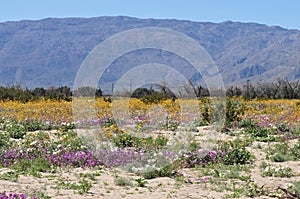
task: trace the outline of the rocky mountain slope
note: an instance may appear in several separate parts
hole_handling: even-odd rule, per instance
[[[0,23],[0,85],[20,84],[29,88],[41,86],[46,87],[67,85],[72,87],[77,72],[82,62],[91,50],[102,41],[116,33],[138,27],[164,27],[183,33],[199,42],[210,55],[218,66],[226,85],[239,84],[249,80],[253,82],[262,81],[273,81],[279,78],[285,78],[290,81],[300,79],[300,31],[286,29],[276,26],[270,26],[253,23],[244,23],[227,21],[222,23],[206,23],[169,19],[141,19],[122,16],[116,17],[78,18],[64,18],[58,19],[50,18],[34,21],[27,20],[21,21]],[[132,60],[141,64],[153,61],[165,64],[176,63],[184,67],[187,63],[168,52],[162,52],[152,49],[146,49],[139,52],[135,52],[122,56],[112,64],[112,72],[101,80],[106,83],[116,81],[122,70],[131,64]]]

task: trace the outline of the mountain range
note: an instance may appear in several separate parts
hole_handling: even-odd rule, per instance
[[[157,27],[166,28],[183,33],[198,42],[208,53],[219,68],[225,85],[240,85],[248,81],[255,82],[271,82],[281,78],[289,81],[300,80],[300,31],[274,26],[268,26],[263,24],[226,21],[221,23],[199,22],[171,19],[142,19],[124,16],[117,16],[113,17],[77,18],[48,18],[40,20],[31,20],[13,21],[0,23],[0,85],[6,85],[19,84],[24,87],[32,88],[37,87],[62,86],[66,85],[72,87],[79,67],[89,53],[101,42],[117,33],[135,28],[148,27]],[[133,52],[120,57],[112,63],[110,73],[106,73],[101,80],[103,84],[108,85],[118,79],[121,73],[131,65],[143,64],[151,61],[163,64],[179,65],[185,68],[188,63],[170,52],[153,49],[145,49],[138,52]]]

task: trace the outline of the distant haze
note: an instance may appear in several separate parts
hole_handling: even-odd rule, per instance
[[[91,50],[102,41],[114,34],[134,28],[145,27],[162,27],[181,32],[197,41],[211,56],[221,71],[225,85],[239,85],[249,80],[253,82],[263,81],[270,82],[281,78],[291,81],[300,79],[300,31],[284,29],[277,26],[270,26],[253,23],[240,23],[228,21],[221,23],[195,22],[178,20],[142,19],[121,16],[119,17],[73,18],[55,19],[51,18],[34,21],[25,21],[0,23],[0,85],[19,84],[24,87],[32,88],[37,87],[62,86],[67,85],[72,87],[77,72],[82,62]],[[190,64],[171,53],[153,49],[144,50],[130,53],[116,59],[99,83],[106,86],[118,80],[120,73],[134,65],[155,62],[166,65],[178,66],[190,73]],[[196,74],[191,81],[198,78]]]

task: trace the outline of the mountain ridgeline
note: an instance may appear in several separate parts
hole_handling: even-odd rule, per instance
[[[270,26],[253,23],[244,23],[227,21],[222,23],[196,22],[171,19],[143,19],[121,16],[115,17],[77,18],[50,18],[34,21],[28,20],[0,23],[0,85],[7,85],[18,84],[27,88],[57,86],[68,86],[72,87],[79,67],[91,50],[101,42],[113,35],[120,32],[134,28],[149,27],[162,27],[183,33],[197,41],[209,54],[220,70],[225,86],[238,85],[248,82],[273,82],[279,79],[284,79],[289,81],[300,80],[300,31],[286,29],[276,26]],[[191,72],[186,61],[170,52],[153,49],[145,49],[138,52],[132,52],[120,57],[111,64],[110,70],[105,73],[100,81],[105,85],[109,85],[117,80],[129,67],[147,63],[156,62],[163,64],[178,66],[184,71]]]

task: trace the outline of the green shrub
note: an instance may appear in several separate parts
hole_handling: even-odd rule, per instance
[[[60,189],[70,189],[77,190],[79,194],[84,194],[88,193],[88,192],[92,187],[92,183],[84,179],[79,179],[81,180],[77,183],[71,183],[66,180],[67,179],[61,178],[60,178],[57,183],[55,187],[53,188]]]
[[[9,146],[10,145],[9,142],[9,137],[5,132],[1,131],[0,132],[0,149],[3,148],[5,148]]]
[[[119,177],[115,179],[115,184],[118,186],[133,186],[133,183],[129,180],[128,179],[121,177]]]
[[[201,103],[200,112],[201,110],[201,115],[202,123],[205,124],[209,124],[211,122],[210,109],[210,105],[209,107],[210,100],[207,98],[200,98]]]
[[[140,138],[133,135],[128,134],[124,133],[120,133],[122,134],[118,134],[113,140],[113,143],[118,147],[122,148],[131,147],[135,147],[138,149],[145,148],[150,150],[153,149],[158,149],[163,147],[167,145],[168,140],[166,137],[159,135],[155,140],[152,136],[144,138],[145,137]]]
[[[19,177],[19,174],[15,172],[11,171],[7,171],[9,172],[6,172],[0,175],[0,179],[5,180],[14,181],[12,182],[17,182]]]
[[[233,123],[233,122],[237,122],[241,120],[241,116],[244,114],[245,110],[245,106],[241,99],[235,98],[227,98],[226,103],[226,123],[227,127],[232,127]]]
[[[252,119],[247,118],[247,119],[240,120],[238,123],[238,126],[242,128],[252,128],[257,125],[256,124]]]
[[[201,102],[200,104],[201,104],[200,108],[202,121],[204,123],[217,122],[224,119],[220,117],[223,116],[224,113],[226,117],[225,122],[225,126],[228,127],[232,127],[234,122],[237,122],[241,120],[241,116],[244,114],[245,110],[245,105],[240,98],[231,98],[227,97],[226,100],[226,105],[222,103],[222,101],[219,102],[214,104],[215,107],[211,107],[210,102],[211,104],[211,100],[207,98],[200,98]],[[227,112],[222,112],[224,110]]]
[[[16,122],[11,122],[9,126],[7,126],[5,130],[9,133],[10,137],[16,139],[22,139],[26,133],[27,131],[25,127],[23,125]]]
[[[45,130],[43,129],[48,130],[44,125],[43,122],[34,120],[26,120],[28,121],[24,121],[22,124],[25,128],[28,131],[32,131],[43,130]]]
[[[298,197],[296,198],[300,198],[300,181],[296,181],[298,182],[294,182],[292,187],[289,188],[289,191],[293,193]]]
[[[271,158],[271,160],[274,162],[285,162],[291,160],[291,157],[287,154],[279,153],[274,154]]]
[[[299,141],[292,146],[289,146],[289,144],[288,142],[284,142],[276,144],[268,148],[267,153],[267,158],[271,158],[270,159],[275,162],[295,161],[296,161],[300,159],[300,141]]]
[[[247,151],[245,147],[239,147],[235,148],[226,152],[226,154],[223,158],[224,163],[227,164],[245,164],[249,162],[251,157],[251,155],[249,151]]]
[[[224,142],[221,142],[218,147],[218,150],[226,152],[225,153],[225,154],[222,158],[222,159],[224,163],[229,165],[236,164],[245,164],[250,162],[252,158],[251,153],[245,148],[245,144],[242,140],[238,139],[236,139],[236,140]]]
[[[142,178],[139,178],[135,180],[137,183],[138,187],[145,187],[145,184],[148,182],[146,180]]]
[[[273,165],[268,164],[265,162],[263,162],[260,167],[262,171],[262,176],[275,177],[285,177],[289,178],[298,175],[289,167],[277,167]]]
[[[159,170],[154,170],[152,169],[148,171],[147,170],[142,173],[142,176],[146,179],[151,179],[159,177],[171,177],[173,173],[173,167],[172,165],[169,165],[165,166]]]

